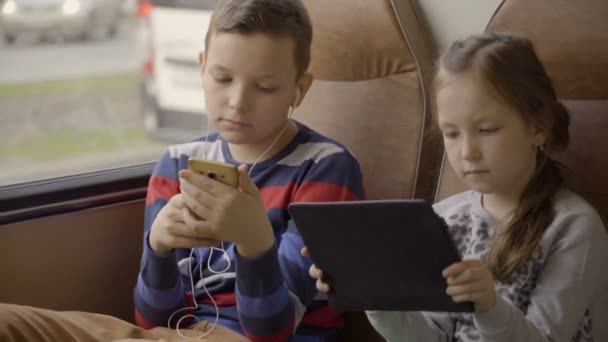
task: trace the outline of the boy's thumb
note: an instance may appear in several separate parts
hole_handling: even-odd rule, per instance
[[[247,165],[243,164],[238,167],[239,175],[239,185],[242,191],[251,195],[259,196],[259,191],[256,185],[251,179],[248,174],[248,169]]]

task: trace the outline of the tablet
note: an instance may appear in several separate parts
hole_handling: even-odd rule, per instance
[[[324,273],[324,281],[330,285],[332,290],[328,295],[330,305],[344,311],[379,310],[464,312],[475,311],[472,302],[456,303],[446,293],[447,283],[441,272],[448,266],[461,260],[449,236],[443,219],[435,213],[430,203],[423,200],[372,200],[367,201],[303,203],[291,203],[288,209],[307,247],[313,261]]]

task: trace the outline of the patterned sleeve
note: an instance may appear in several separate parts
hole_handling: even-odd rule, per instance
[[[548,256],[530,297],[526,312],[498,297],[495,306],[487,313],[475,315],[475,323],[483,338],[498,342],[505,341],[558,341],[562,342],[579,341],[606,340],[593,335],[595,329],[602,330],[602,324],[591,319],[590,308],[594,302],[600,300],[608,287],[608,277],[605,271],[605,260],[608,260],[608,235],[598,214],[592,210],[579,212],[574,207],[565,209],[558,213],[553,225],[546,232],[544,238],[550,237],[554,239],[550,246]],[[567,209],[574,212],[568,214]],[[602,315],[599,320],[606,319]]]

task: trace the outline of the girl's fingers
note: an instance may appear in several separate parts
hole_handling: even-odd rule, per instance
[[[445,278],[451,277],[455,277],[468,269],[473,268],[481,267],[485,264],[480,260],[474,259],[464,260],[460,262],[455,263],[444,269],[442,273]]]
[[[465,284],[457,285],[452,285],[447,287],[446,292],[447,294],[451,296],[455,296],[470,293],[479,292],[484,290],[483,283],[475,282],[470,282]]]
[[[310,266],[309,270],[309,274],[312,278],[316,279],[316,286],[318,290],[322,292],[327,293],[331,290],[330,289],[329,285],[321,280],[323,276],[323,272],[313,264],[313,265]],[[304,252],[305,248],[303,248]]]
[[[319,269],[313,264],[309,269],[309,275],[313,278],[317,279],[321,279],[322,275],[322,271]]]
[[[457,302],[470,301],[475,303],[478,304],[482,302],[488,302],[490,298],[494,298],[492,292],[482,291],[475,291],[469,293],[452,296],[452,301]]]
[[[330,289],[329,285],[323,282],[319,279],[316,282],[316,286],[318,290],[322,292],[327,293],[331,290]]]
[[[451,265],[445,269],[443,270],[442,275],[446,278],[453,278],[457,276],[466,270],[469,267],[464,262],[460,262]]]
[[[447,278],[447,285],[456,285],[468,283],[480,280],[483,276],[483,268],[469,268],[458,274],[454,276]]]
[[[453,301],[458,303],[461,302],[476,302],[472,299],[473,297],[473,295],[471,294],[467,294],[465,295],[453,296],[452,299]]]

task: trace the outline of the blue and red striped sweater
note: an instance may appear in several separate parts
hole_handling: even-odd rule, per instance
[[[328,341],[333,339],[342,325],[342,313],[329,307],[325,298],[316,291],[314,280],[307,274],[312,260],[299,255],[303,242],[287,211],[288,204],[292,202],[358,200],[364,198],[360,165],[344,146],[313,131],[298,122],[298,133],[286,147],[271,158],[258,163],[251,172],[251,177],[261,192],[265,208],[275,234],[275,247],[257,259],[248,259],[240,256],[231,242],[223,244],[231,261],[228,271],[216,275],[207,268],[208,260],[214,271],[225,269],[228,264],[222,254],[209,248],[196,248],[191,261],[198,307],[194,314],[200,319],[213,322],[216,317],[215,309],[202,287],[203,281],[219,307],[219,324],[243,334],[253,341]],[[134,293],[136,323],[144,327],[167,326],[169,318],[175,311],[192,305],[192,292],[188,270],[190,249],[178,249],[168,256],[158,256],[149,248],[148,237],[152,223],[161,209],[173,195],[179,193],[178,171],[187,167],[188,157],[195,156],[238,165],[231,156],[227,143],[216,133],[189,143],[171,146],[160,159],[150,179],[146,203],[144,245],[140,271]],[[175,315],[170,324],[174,327],[180,315]],[[202,262],[202,280],[198,269],[201,261]]]

